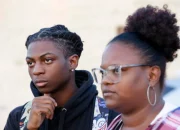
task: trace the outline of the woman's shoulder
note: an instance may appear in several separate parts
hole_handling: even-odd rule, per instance
[[[170,112],[168,114],[166,118],[170,121],[174,123],[179,124],[180,127],[180,107],[177,107],[177,108]]]
[[[176,108],[168,113],[166,113],[168,114],[158,120],[154,125],[153,128],[157,128],[157,130],[166,129],[173,130],[179,128],[180,128],[180,107],[178,107]]]
[[[171,112],[172,113],[177,113],[175,114],[179,113],[180,116],[180,107],[178,107]]]
[[[115,127],[119,125],[119,121],[120,123],[122,121],[121,114],[120,114],[116,116],[109,125],[107,129],[107,130],[111,130],[115,128]]]

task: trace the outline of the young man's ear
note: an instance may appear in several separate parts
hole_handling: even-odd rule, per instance
[[[70,70],[75,70],[76,69],[78,65],[79,57],[77,54],[75,54],[73,55],[68,58],[69,60],[69,64]]]
[[[161,71],[159,66],[152,66],[149,71],[149,81],[152,87],[153,86],[154,86],[159,82],[161,74]]]

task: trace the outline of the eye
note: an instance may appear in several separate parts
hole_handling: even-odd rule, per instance
[[[101,77],[104,77],[105,72],[103,70],[99,70],[99,72],[101,75]]]
[[[118,75],[120,74],[121,70],[121,68],[119,67],[115,67],[113,70],[114,73]]]
[[[54,60],[50,59],[45,59],[44,63],[45,62],[47,64],[53,63],[51,62]]]
[[[122,66],[121,71],[127,71],[129,69],[125,67],[123,67]]]
[[[34,66],[35,63],[30,61],[27,61],[27,65],[30,67]]]
[[[101,70],[99,70],[99,73],[103,75],[104,72]]]

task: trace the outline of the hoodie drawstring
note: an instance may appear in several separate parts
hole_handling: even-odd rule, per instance
[[[65,119],[65,115],[67,111],[67,109],[66,108],[62,108],[60,115],[59,126],[58,125],[58,130],[63,130],[64,121]]]

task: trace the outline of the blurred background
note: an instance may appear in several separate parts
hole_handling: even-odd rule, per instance
[[[0,105],[0,130],[4,128],[9,112],[16,107],[25,103],[33,98],[29,86],[30,79],[29,77],[25,60],[26,55],[25,42],[27,36],[39,30],[40,28],[52,26],[56,24],[65,24],[70,30],[79,34],[84,42],[84,50],[81,57],[78,69],[86,69],[90,71],[94,67],[99,67],[101,59],[102,52],[105,46],[111,38],[118,34],[123,28],[126,17],[138,8],[149,4],[161,7],[165,4],[168,4],[169,8],[176,14],[179,21],[178,23],[180,26],[180,0],[123,0],[125,1],[119,0],[71,0],[17,0],[19,1],[11,0],[1,0],[0,3],[0,54],[1,58],[0,65]],[[166,88],[164,94],[164,99],[176,105],[180,105],[180,97],[179,99],[180,91],[180,56],[175,61],[168,65],[167,72]]]

